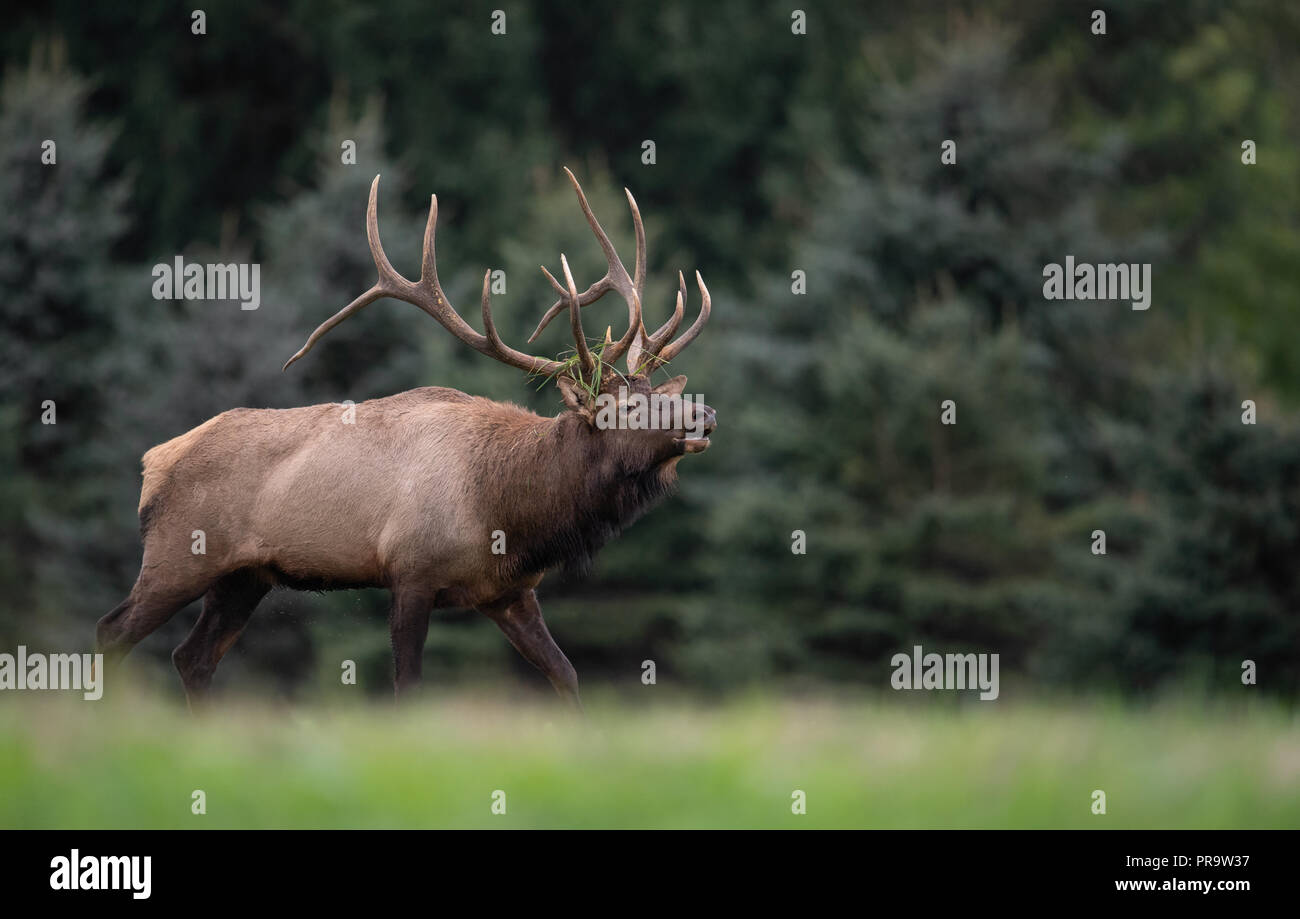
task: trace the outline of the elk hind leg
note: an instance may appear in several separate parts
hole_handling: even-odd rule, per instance
[[[258,604],[270,588],[270,583],[255,570],[243,569],[221,577],[206,592],[202,611],[195,625],[187,637],[173,652],[172,659],[181,677],[191,711],[206,701],[217,665],[245,628]]]
[[[143,568],[131,592],[125,600],[98,621],[96,632],[96,650],[103,655],[106,669],[114,667],[141,641],[172,618],[178,611],[204,594],[210,582],[204,578],[174,579],[147,573],[150,569]]]

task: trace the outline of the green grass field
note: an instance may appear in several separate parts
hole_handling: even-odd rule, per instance
[[[226,697],[203,719],[142,694],[90,704],[54,694],[8,693],[0,701],[0,826],[7,828],[317,828],[696,827],[1029,828],[1300,827],[1300,734],[1294,714],[1265,704],[1205,708],[1171,705],[1132,709],[1113,704],[943,706],[886,700],[746,699],[709,706],[591,698],[582,724],[548,703],[510,703],[495,697],[431,692],[422,703],[399,708],[389,704],[265,706]],[[1107,815],[1091,814],[1093,789],[1106,791]],[[806,792],[807,814],[791,814],[792,792]],[[206,815],[190,813],[195,789],[206,792]],[[493,791],[506,794],[506,814],[491,813]]]

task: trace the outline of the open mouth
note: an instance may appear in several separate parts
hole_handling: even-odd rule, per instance
[[[710,441],[708,436],[696,438],[678,438],[675,442],[683,447],[683,453],[701,453],[709,447]]]
[[[675,443],[680,445],[684,454],[700,453],[706,450],[710,445],[709,436],[716,430],[716,415],[712,409],[702,405],[697,408],[693,420],[695,424],[683,431],[684,437],[675,439]]]

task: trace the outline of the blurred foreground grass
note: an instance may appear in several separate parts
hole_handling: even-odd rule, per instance
[[[586,724],[571,721],[557,706],[476,695],[430,695],[421,703],[401,708],[388,704],[267,706],[222,696],[204,719],[140,693],[89,704],[64,694],[4,693],[0,698],[0,828],[859,827],[868,828],[997,827],[1300,827],[1300,734],[1294,714],[1266,704],[1202,708],[1176,704],[1133,709],[1112,704],[935,706],[894,701],[742,699],[711,707],[683,704],[633,705],[610,698],[591,698]],[[1108,815],[1090,814],[1092,790],[1106,791]],[[491,815],[491,794],[506,791],[507,815]],[[790,813],[795,788],[807,793],[807,815]],[[191,814],[191,793],[206,791],[207,815]]]

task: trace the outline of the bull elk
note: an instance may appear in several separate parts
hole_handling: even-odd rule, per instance
[[[678,338],[687,288],[680,273],[674,313],[651,335],[641,320],[646,266],[645,232],[635,199],[627,192],[636,238],[635,272],[630,277],[572,173],[565,170],[609,266],[604,276],[579,294],[563,254],[564,285],[542,267],[559,298],[545,313],[529,342],[566,309],[577,354],[565,362],[521,353],[503,342],[492,320],[487,272],[481,298],[484,333],[478,333],[453,309],[439,283],[435,258],[436,196],[432,197],[424,238],[421,277],[414,284],[394,270],[380,244],[377,221],[378,175],[371,186],[366,219],[368,244],[379,274],[376,284],[318,327],[284,368],[305,355],[328,331],[374,301],[389,297],[415,304],[470,348],[526,373],[554,378],[566,409],[553,418],[442,387],[425,387],[357,404],[354,425],[341,429],[338,403],[283,410],[234,408],[144,454],[139,516],[144,549],[140,574],[128,597],[97,623],[97,648],[114,664],[182,608],[201,597],[203,608],[194,628],[172,654],[191,706],[205,698],[218,663],[243,631],[259,601],[275,586],[317,591],[381,586],[391,591],[390,627],[396,694],[418,685],[430,611],[440,607],[474,607],[497,624],[520,654],[544,673],[561,697],[580,710],[576,671],[547,630],[535,591],[546,571],[560,565],[581,571],[601,546],[674,488],[679,458],[706,449],[717,418],[709,406],[684,400],[677,427],[636,429],[598,424],[597,401],[612,398],[680,396],[686,380],[682,375],[651,388],[650,371],[672,360],[697,337],[710,316],[710,293],[696,272],[702,306],[695,322]],[[627,302],[629,322],[623,336],[592,348],[584,335],[580,311],[613,289]],[[194,530],[205,531],[205,554],[191,551]],[[495,530],[505,537],[505,554],[492,551]]]

